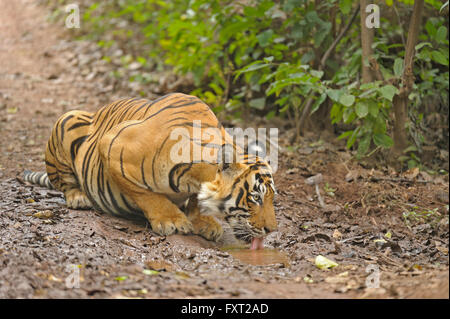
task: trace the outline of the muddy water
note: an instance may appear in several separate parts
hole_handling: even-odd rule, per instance
[[[275,249],[267,249],[251,250],[247,248],[231,248],[223,249],[234,257],[245,263],[253,265],[262,265],[279,264],[283,264],[285,267],[289,267],[289,259],[286,254]]]

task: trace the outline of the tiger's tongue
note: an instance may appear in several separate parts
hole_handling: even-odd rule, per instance
[[[254,237],[252,240],[250,249],[252,250],[263,249],[264,249],[263,238],[264,237],[258,238]]]

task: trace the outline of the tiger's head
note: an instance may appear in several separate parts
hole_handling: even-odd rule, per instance
[[[276,192],[270,166],[264,161],[258,159],[252,163],[242,163],[220,164],[214,181],[203,183],[198,197],[201,214],[217,216],[228,224],[232,231],[235,239],[241,242],[249,243],[256,239],[260,239],[262,245],[262,238],[271,232],[277,230],[277,222],[275,216],[273,201]]]

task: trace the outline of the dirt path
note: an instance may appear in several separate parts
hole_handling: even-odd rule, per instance
[[[276,183],[280,194],[275,202],[280,229],[266,240],[267,246],[280,250],[288,256],[289,262],[264,265],[250,265],[221,250],[214,244],[195,236],[159,236],[150,231],[147,226],[89,211],[70,211],[64,208],[64,201],[60,193],[22,184],[16,177],[25,169],[44,170],[43,157],[46,142],[53,123],[62,113],[75,108],[92,110],[129,92],[113,91],[101,77],[109,71],[91,43],[72,42],[61,25],[46,23],[47,11],[32,0],[0,0],[0,120],[0,298],[102,298],[107,297],[188,298],[418,298],[423,297],[448,298],[448,194],[448,178],[424,184],[411,182],[404,184],[368,182],[365,170],[349,162],[343,164],[344,151],[326,143],[313,146],[305,142],[303,152],[285,152],[280,154],[280,168],[276,175]],[[415,204],[437,210],[438,214],[431,219],[421,222],[412,221],[408,228],[402,217],[401,205],[396,203]],[[320,209],[314,195],[314,189],[304,183],[305,177],[322,172],[325,180],[334,190],[325,195],[327,209]],[[323,255],[338,262],[339,266],[328,271],[319,270],[313,265],[316,255]],[[374,266],[380,273],[380,288],[367,288],[368,265]],[[348,170],[361,169],[362,178],[346,183]],[[86,61],[94,58],[95,73]],[[48,218],[38,218],[47,210]]]

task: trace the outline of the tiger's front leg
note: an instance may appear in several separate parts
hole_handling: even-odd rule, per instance
[[[199,210],[197,197],[195,195],[190,197],[186,210],[188,215],[189,220],[192,222],[193,228],[193,233],[202,236],[208,240],[217,241],[222,237],[223,233],[222,227],[218,221],[212,216],[202,215]]]
[[[177,232],[186,234],[191,232],[193,228],[191,223],[183,212],[164,195],[147,191],[143,193],[139,194],[137,190],[129,195],[144,213],[145,216],[150,223],[152,230],[162,235],[170,235]]]
[[[141,155],[140,148],[134,143],[138,140],[131,129],[124,134],[118,134],[122,128],[139,121],[128,121],[119,125],[106,134],[100,141],[99,149],[102,160],[105,166],[105,170],[115,184],[119,187],[121,192],[134,202],[144,214],[147,219],[150,223],[152,230],[161,235],[170,235],[177,232],[186,234],[191,232],[193,228],[192,224],[183,212],[162,193],[153,192],[151,188],[147,187],[134,177],[141,173],[140,161],[133,156],[135,153]],[[124,162],[123,157],[123,152],[135,160]],[[136,133],[138,137],[143,132],[139,130]]]

